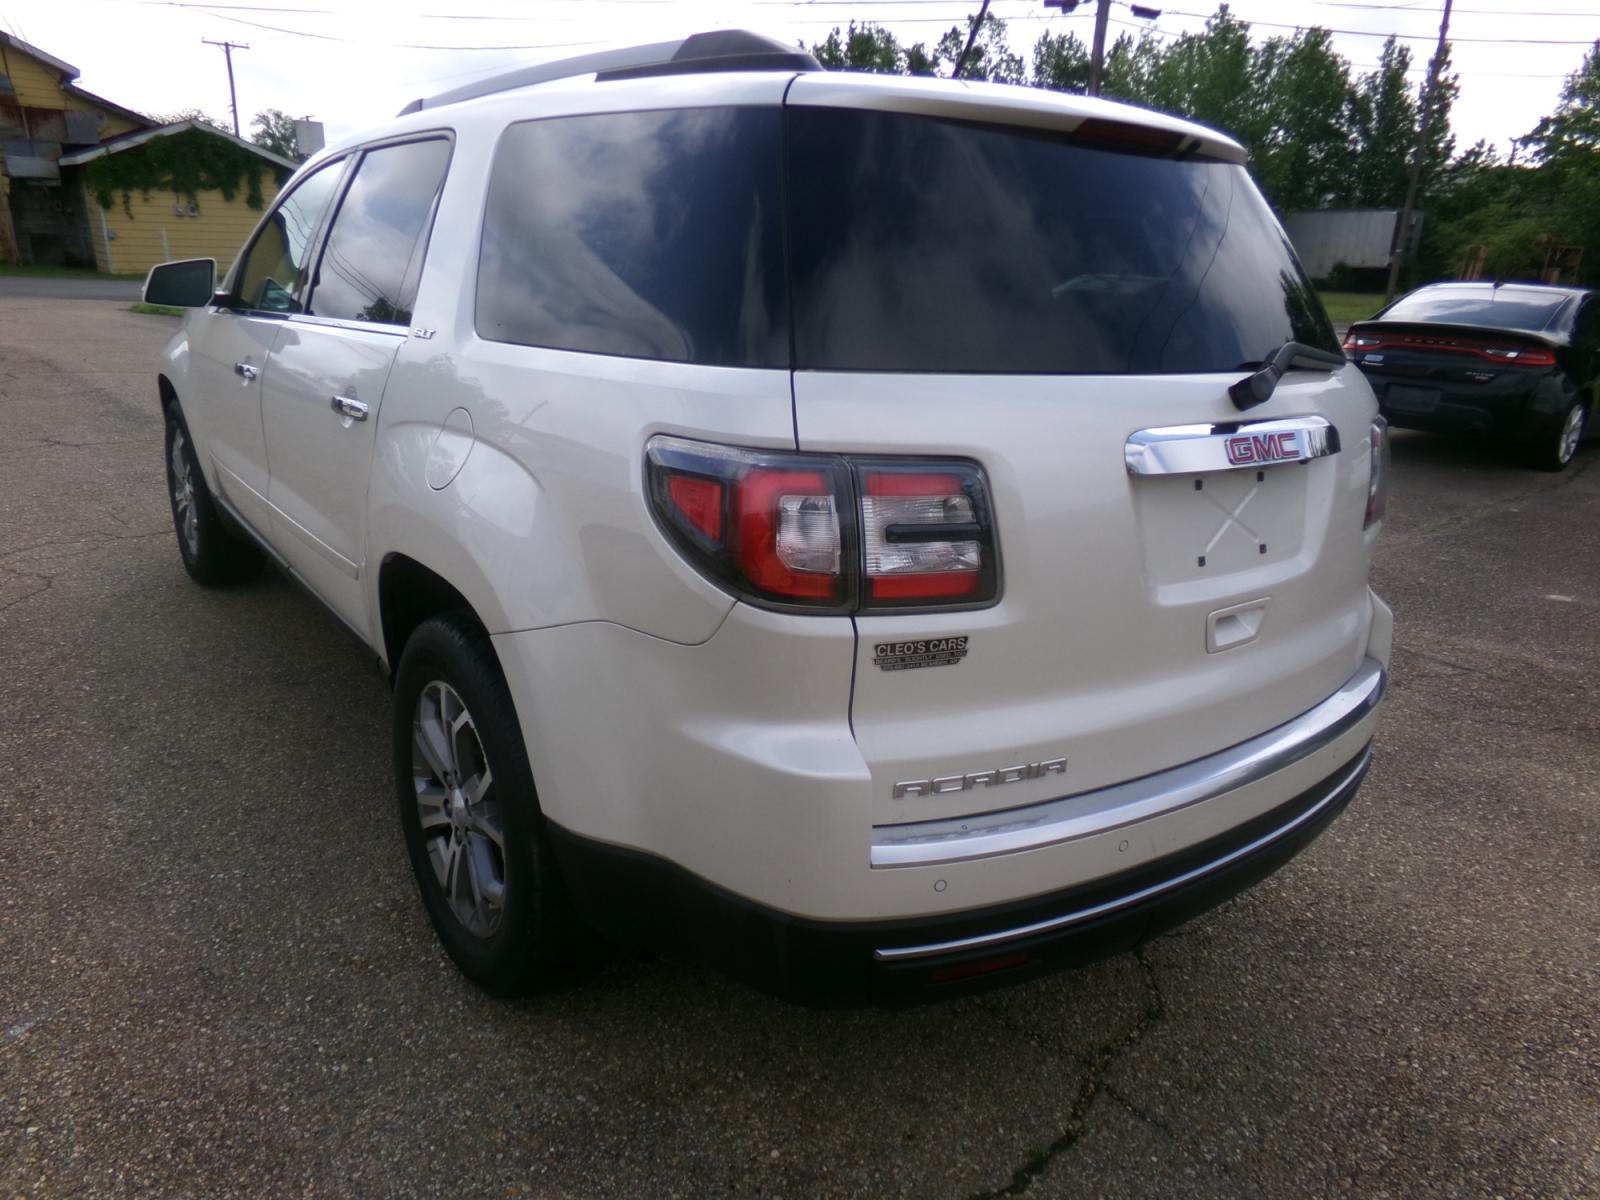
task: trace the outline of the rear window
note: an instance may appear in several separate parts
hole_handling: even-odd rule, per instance
[[[1569,298],[1565,293],[1541,294],[1519,289],[1457,288],[1432,288],[1403,297],[1380,316],[1383,321],[1399,322],[1448,323],[1521,330],[1542,330],[1550,327]]]
[[[478,276],[476,329],[484,338],[569,350],[713,365],[788,366],[788,346],[781,226],[781,111],[771,108],[715,108],[554,118],[511,125],[497,149],[490,182]]]
[[[1063,137],[921,116],[822,108],[791,108],[787,133],[792,289],[796,367],[813,369],[972,373],[1166,373],[1231,371],[1266,358],[1289,338],[1338,352],[1336,335],[1276,222],[1242,166],[1214,162],[1180,161],[1077,144]]]

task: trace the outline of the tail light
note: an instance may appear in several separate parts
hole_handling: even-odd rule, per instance
[[[1363,528],[1369,528],[1382,520],[1386,510],[1390,453],[1387,421],[1379,416],[1372,422],[1369,437],[1370,470],[1366,510]]]
[[[1476,347],[1479,353],[1491,360],[1513,362],[1519,365],[1538,366],[1554,365],[1556,361],[1554,353],[1547,349],[1531,347],[1507,346],[1486,346]]]
[[[747,600],[770,607],[841,613],[988,605],[998,597],[997,559],[986,482],[976,463],[949,460],[855,459],[844,456],[763,451],[722,446],[662,435],[652,438],[646,448],[647,483],[653,511],[674,544],[701,571]]]
[[[1443,335],[1416,333],[1386,333],[1352,329],[1345,337],[1343,346],[1346,351],[1386,348],[1403,350],[1448,352],[1474,355],[1495,362],[1522,366],[1549,367],[1556,363],[1555,353],[1548,348],[1528,345],[1489,343]]]

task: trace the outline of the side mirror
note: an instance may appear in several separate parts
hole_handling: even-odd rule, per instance
[[[216,275],[216,260],[211,258],[203,258],[165,263],[152,267],[147,276],[143,290],[143,301],[149,304],[188,308],[203,307],[212,302]]]

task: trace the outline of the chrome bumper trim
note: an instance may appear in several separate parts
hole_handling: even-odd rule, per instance
[[[1362,722],[1378,706],[1386,686],[1386,674],[1376,660],[1368,658],[1354,676],[1329,698],[1296,719],[1232,748],[1146,777],[1030,806],[958,818],[876,827],[869,857],[872,868],[934,866],[1038,849],[1104,833],[1201,803],[1269,776],[1324,748]]]
[[[1156,898],[1220,870],[1286,836],[1317,817],[1343,793],[1367,768],[1371,759],[1370,746],[1317,804],[1277,829],[1208,863],[1177,876],[1099,904],[1028,925],[939,943],[875,950],[874,957],[879,962],[895,962],[1001,945],[1011,941],[1062,929],[1122,910]]]

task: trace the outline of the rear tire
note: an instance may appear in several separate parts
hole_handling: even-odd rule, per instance
[[[1529,448],[1528,455],[1530,464],[1537,469],[1554,472],[1562,471],[1569,465],[1585,435],[1588,412],[1582,401],[1574,397],[1564,412],[1542,432],[1536,436]]]
[[[513,702],[486,634],[463,613],[426,620],[410,637],[401,656],[393,694],[394,769],[401,822],[418,889],[442,945],[464,975],[485,990],[500,996],[518,995],[561,974],[569,958],[571,919],[547,836]]]
[[[186,427],[175,406],[167,412],[165,444],[166,473],[169,501],[180,553],[186,571],[198,584],[216,586],[247,579],[258,572],[263,561],[259,549],[231,534],[220,517],[201,470]]]

